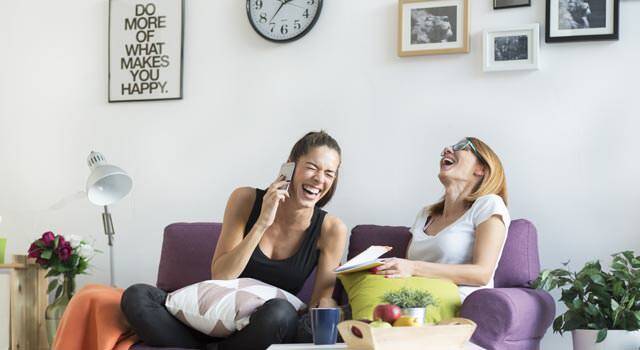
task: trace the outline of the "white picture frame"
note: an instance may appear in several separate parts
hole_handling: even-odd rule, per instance
[[[537,22],[533,24],[489,29],[483,30],[483,70],[486,72],[519,70],[535,70],[539,69],[540,59],[540,26]]]
[[[184,4],[184,0],[147,0],[143,2],[132,0],[109,0],[109,47],[108,102],[117,102],[182,99],[182,94]]]

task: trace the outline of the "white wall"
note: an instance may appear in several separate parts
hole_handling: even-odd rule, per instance
[[[621,1],[620,41],[541,45],[541,71],[484,74],[481,70],[481,29],[544,21],[544,0],[534,0],[531,8],[493,11],[490,0],[474,0],[471,14],[472,50],[470,54],[405,58],[395,56],[397,0],[327,0],[320,21],[311,33],[297,42],[278,46],[262,39],[249,27],[242,0],[186,0],[184,55],[184,99],[178,101],[107,104],[107,0],[0,1],[0,213],[3,217],[0,234],[9,238],[8,254],[25,252],[29,242],[46,229],[95,237],[98,246],[107,251],[98,209],[84,200],[72,201],[61,210],[46,210],[53,204],[82,189],[88,172],[84,160],[91,149],[101,150],[112,162],[128,170],[136,182],[132,195],[112,208],[117,232],[116,270],[121,287],[137,282],[155,283],[163,226],[176,221],[220,221],[227,196],[234,187],[242,185],[263,186],[271,181],[294,141],[308,130],[325,128],[340,141],[345,154],[339,191],[329,208],[350,226],[363,223],[409,225],[420,206],[435,201],[442,192],[436,177],[440,149],[468,134],[483,138],[501,156],[508,173],[512,217],[527,217],[537,225],[543,266],[553,267],[570,258],[576,267],[588,259],[603,258],[618,250],[640,248],[637,238],[640,166],[637,159],[640,121],[637,110],[640,46],[640,1]],[[93,274],[80,282],[108,282],[107,253],[96,257]],[[568,347],[567,341],[548,334],[544,348]]]

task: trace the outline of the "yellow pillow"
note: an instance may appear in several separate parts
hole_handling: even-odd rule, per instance
[[[372,319],[373,310],[378,305],[384,303],[382,296],[387,292],[405,287],[415,289],[425,290],[432,294],[438,305],[427,307],[426,312],[425,323],[435,323],[455,317],[459,310],[461,303],[458,288],[454,283],[448,280],[418,277],[398,278],[386,278],[382,275],[373,274],[367,271],[353,273],[338,275],[348,295],[352,311],[352,318],[356,320],[361,319]]]

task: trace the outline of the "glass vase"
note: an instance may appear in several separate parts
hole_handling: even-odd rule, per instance
[[[64,275],[62,285],[62,292],[55,300],[46,307],[45,312],[45,320],[47,335],[47,337],[51,347],[60,321],[65,310],[75,291],[75,280],[73,275]]]

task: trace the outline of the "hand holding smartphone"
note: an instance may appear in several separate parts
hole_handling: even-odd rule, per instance
[[[284,181],[287,181],[287,184],[280,189],[287,190],[288,192],[289,185],[292,179],[295,168],[295,162],[289,162],[284,164],[283,164],[280,169],[280,176],[284,176]]]

